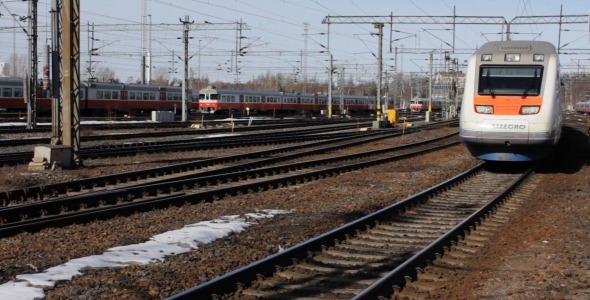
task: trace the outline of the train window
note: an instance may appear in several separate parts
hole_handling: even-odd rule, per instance
[[[12,90],[12,88],[2,88],[2,96],[5,97],[13,97]]]
[[[210,96],[210,100],[219,100],[219,94],[213,94],[213,93],[208,96]]]
[[[155,100],[156,99],[155,94],[156,93],[149,93],[149,100]]]
[[[136,93],[134,92],[129,92],[128,94],[129,100],[135,100],[136,98]]]
[[[104,92],[99,90],[97,90],[96,93],[96,99],[104,99]]]
[[[79,91],[80,99],[85,99],[85,91],[84,89],[80,89]]]
[[[111,91],[104,91],[104,99],[112,99],[111,95]]]
[[[478,93],[484,95],[532,95],[536,96],[540,94],[541,89],[543,68],[542,66],[524,66],[481,66],[480,71],[478,87]]]
[[[23,97],[24,93],[23,94],[23,89],[21,88],[14,88],[13,95],[14,93],[14,97]]]
[[[167,93],[166,101],[167,100],[174,100],[173,98],[173,96],[174,98],[173,93],[169,93],[171,92]]]
[[[261,96],[247,96],[244,98],[246,98],[245,102],[252,103],[260,103],[261,101]]]
[[[112,91],[112,99],[117,99],[118,101],[119,97],[119,92],[117,91]]]

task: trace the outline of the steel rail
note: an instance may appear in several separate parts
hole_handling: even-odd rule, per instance
[[[426,267],[428,261],[434,261],[437,255],[442,255],[456,242],[466,237],[470,232],[474,230],[499,207],[501,203],[521,185],[533,172],[533,168],[530,168],[520,176],[506,189],[497,193],[489,203],[479,209],[436,240],[380,279],[355,297],[353,299],[357,300],[368,299],[377,299],[380,297],[389,297],[394,293],[394,289],[398,289],[404,286],[406,280],[417,278],[417,273],[421,269]]]
[[[138,133],[122,133],[106,135],[101,135],[83,136],[79,139],[83,142],[110,140],[118,140],[140,138],[169,136],[190,135],[202,135],[233,132],[243,132],[265,130],[272,130],[289,128],[293,128],[293,124],[270,125],[259,125],[246,127],[242,126],[238,126],[233,128],[196,129],[184,130]],[[28,138],[24,139],[0,139],[0,147],[41,144],[49,144],[51,138]],[[308,123],[295,125],[298,127],[309,127],[323,125],[329,125],[330,127],[323,126],[315,130],[325,130],[332,127],[344,126],[348,128],[354,128],[358,124],[351,122],[341,124],[314,124]],[[362,126],[367,126],[370,124],[364,121]]]
[[[334,241],[347,240],[349,235],[355,235],[355,232],[365,230],[381,220],[388,219],[393,215],[411,209],[431,197],[442,192],[475,175],[487,165],[483,163],[471,169],[431,188],[416,194],[392,205],[347,224],[281,252],[260,260],[170,297],[167,299],[210,299],[214,296],[220,296],[236,291],[236,283],[246,283],[258,281],[261,276],[274,273],[278,267],[286,267],[296,261],[305,259],[311,253],[321,252],[323,247],[334,244]],[[510,183],[508,187],[499,192],[481,208],[456,225],[416,254],[402,263],[391,272],[355,296],[354,299],[381,299],[390,298],[396,288],[400,288],[408,278],[415,278],[417,270],[426,266],[427,262],[433,260],[437,255],[441,254],[457,240],[463,238],[488,216],[533,172],[531,168]]]
[[[53,219],[59,224],[66,222],[57,216],[46,216],[51,213],[59,213],[70,221],[83,222],[87,221],[87,216],[103,217],[104,205],[132,201],[125,196],[139,197],[145,193],[157,195],[165,191],[163,186],[153,185],[142,186],[134,190],[130,189],[117,190],[118,198],[108,191],[98,193],[94,193],[86,197],[72,197],[65,200],[45,201],[24,206],[6,207],[0,211],[0,236],[14,234],[24,230],[39,230],[45,224],[44,220]],[[297,174],[276,178],[195,193],[183,193],[182,195],[164,196],[166,200],[159,198],[126,203],[117,205],[122,207],[121,214],[128,212],[127,207],[132,207],[131,211],[149,210],[155,206],[181,205],[185,203],[192,203],[211,200],[217,198],[222,198],[226,195],[235,195],[260,190],[265,190],[286,185],[304,182],[364,168],[425,153],[453,145],[458,144],[458,140],[445,144],[403,154],[384,157],[362,162],[327,168],[320,170]],[[233,182],[251,176],[253,171],[257,174],[271,174],[282,171],[280,166],[249,171],[217,175],[201,178],[184,180],[168,183],[166,189],[171,192],[190,186],[204,186],[219,182]],[[31,211],[38,212],[40,219],[29,219]],[[282,166],[283,169],[294,169],[298,167],[292,166]]]
[[[301,132],[281,132],[281,137],[269,137],[268,133],[252,135],[247,135],[232,137],[201,139],[195,139],[187,141],[163,141],[143,142],[127,144],[120,144],[116,146],[99,146],[82,148],[80,152],[81,156],[87,158],[96,158],[116,156],[134,155],[138,153],[144,152],[148,153],[152,152],[176,150],[176,151],[217,148],[221,146],[229,147],[228,141],[248,140],[248,142],[242,142],[241,146],[262,145],[266,144],[260,139],[274,139],[280,142],[286,140],[288,136],[302,135],[298,138],[292,137],[291,140],[300,141],[304,138]],[[0,154],[0,164],[14,164],[30,162],[34,154],[33,150],[28,152],[8,153],[4,153]],[[334,128],[325,128],[302,132],[309,135],[306,139],[321,139],[321,136],[312,136],[308,134],[316,134],[323,132],[333,131]],[[337,130],[343,130],[356,128],[356,125],[347,125],[344,127],[338,127]],[[258,140],[252,138],[258,136]]]
[[[253,159],[271,156],[277,154],[315,147],[325,147],[316,151],[329,151],[340,148],[349,147],[378,140],[384,138],[394,137],[403,134],[398,131],[377,131],[375,132],[369,132],[354,138],[353,142],[349,136],[332,138],[302,145],[289,146],[280,148],[247,153],[176,164],[168,166],[144,170],[134,171],[77,180],[68,182],[39,186],[30,187],[23,189],[12,190],[0,193],[0,202],[3,206],[12,205],[13,203],[25,201],[29,198],[33,197],[38,200],[44,199],[46,195],[54,197],[61,194],[73,191],[79,191],[92,188],[123,183],[172,174],[191,171],[219,164],[229,163],[247,159]],[[268,163],[276,162],[290,157],[295,158],[295,155],[306,155],[313,152],[312,150],[289,156],[278,157],[273,160],[267,160]],[[215,171],[209,171],[206,173],[210,175],[230,172],[229,168],[223,168]],[[417,127],[407,130],[407,134],[418,132],[422,129]],[[346,143],[333,146],[324,146],[340,142],[347,141]],[[189,175],[189,179],[198,175]]]
[[[71,191],[76,191],[115,184],[121,182],[125,183],[131,181],[161,176],[209,167],[219,164],[230,163],[242,160],[266,157],[278,154],[307,148],[318,147],[335,143],[340,143],[346,141],[350,141],[348,143],[326,148],[325,152],[331,150],[337,147],[343,147],[355,145],[401,134],[400,132],[388,132],[384,131],[367,133],[353,137],[348,136],[326,139],[301,145],[289,146],[273,149],[208,159],[200,160],[177,164],[145,170],[134,171],[83,179],[67,182],[26,188],[8,191],[0,193],[0,200],[5,205],[9,205],[11,200],[22,201],[27,198],[34,197],[39,200],[45,199],[45,195],[54,196]],[[351,141],[351,139],[360,139],[363,141]]]
[[[274,272],[277,266],[284,267],[292,264],[294,260],[301,260],[308,257],[309,253],[321,251],[324,245],[331,245],[337,240],[345,240],[349,234],[356,232],[358,230],[364,230],[369,226],[373,225],[378,221],[398,212],[406,210],[424,201],[431,195],[439,193],[460,182],[472,176],[481,170],[484,164],[479,165],[448,180],[409,197],[401,201],[325,233],[278,253],[274,254],[243,267],[179,293],[166,299],[168,300],[201,299],[211,299],[212,295],[221,295],[235,291],[236,287],[236,282],[252,282],[258,279],[259,274],[270,274]]]

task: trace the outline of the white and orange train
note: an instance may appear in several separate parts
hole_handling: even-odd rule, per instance
[[[534,41],[499,41],[483,44],[469,60],[460,116],[460,139],[468,148],[472,155],[482,160],[501,161],[529,161],[543,159],[550,155],[560,138],[564,120],[560,68],[557,50],[550,42]]]
[[[107,112],[116,112],[126,114],[147,114],[155,110],[173,110],[177,108],[180,113],[182,105],[182,87],[132,84],[92,82],[82,82],[80,86],[80,109],[83,114],[90,115],[103,114]],[[14,78],[0,77],[0,109],[8,111],[24,111],[27,107],[23,98],[23,78]],[[51,99],[47,96],[47,92],[39,88],[37,95],[36,107],[39,112],[51,111]],[[197,102],[197,96],[192,94],[190,89],[189,107],[194,110],[198,109]]]
[[[319,112],[328,110],[328,96],[324,94],[297,93],[262,91],[235,90],[233,89],[218,89],[212,86],[199,90],[199,109],[202,113],[209,114],[217,113],[223,111],[243,111],[245,110],[256,111],[299,112],[304,111],[310,111]],[[333,113],[357,112],[368,112],[375,111],[377,107],[376,97],[366,96],[356,96],[346,95],[341,98],[340,96],[335,94],[332,100],[332,109]],[[393,108],[393,99],[389,99],[387,105],[388,108]],[[382,107],[386,105],[385,103],[381,103]]]

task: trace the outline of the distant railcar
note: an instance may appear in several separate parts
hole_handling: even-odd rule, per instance
[[[586,114],[590,114],[590,101],[584,101],[586,102],[579,101],[581,102],[577,102],[574,106],[574,110],[579,113]]]
[[[202,113],[211,114],[222,111],[239,110],[276,111],[282,112],[295,111],[309,111],[316,112],[328,110],[328,96],[324,94],[297,93],[262,91],[239,90],[229,89],[218,89],[212,86],[199,90],[199,109]],[[377,110],[377,102],[375,97],[346,95],[341,97],[335,94],[332,99],[332,109],[334,113],[355,112],[368,112]],[[389,99],[387,103],[381,103],[382,106],[393,107],[393,99]]]
[[[94,115],[115,112],[126,114],[147,114],[152,111],[159,110],[166,110],[170,111],[182,108],[182,87],[148,85],[93,82],[82,82],[79,89],[80,109],[83,114]],[[22,111],[27,109],[24,99],[23,78],[0,78],[0,108],[10,111]],[[38,89],[37,94],[36,108],[38,112],[46,112],[51,110],[51,99],[46,90]],[[189,89],[189,109],[198,109],[197,98]]]
[[[428,98],[415,98],[411,100],[410,107],[411,112],[419,112],[428,111],[430,106],[430,111],[440,111],[448,107],[452,104],[450,100],[446,99],[438,98],[433,98],[432,101]]]

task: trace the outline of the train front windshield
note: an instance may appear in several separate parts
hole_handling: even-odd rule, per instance
[[[538,96],[541,91],[543,66],[481,66],[479,75],[478,92],[481,95],[505,95]]]

